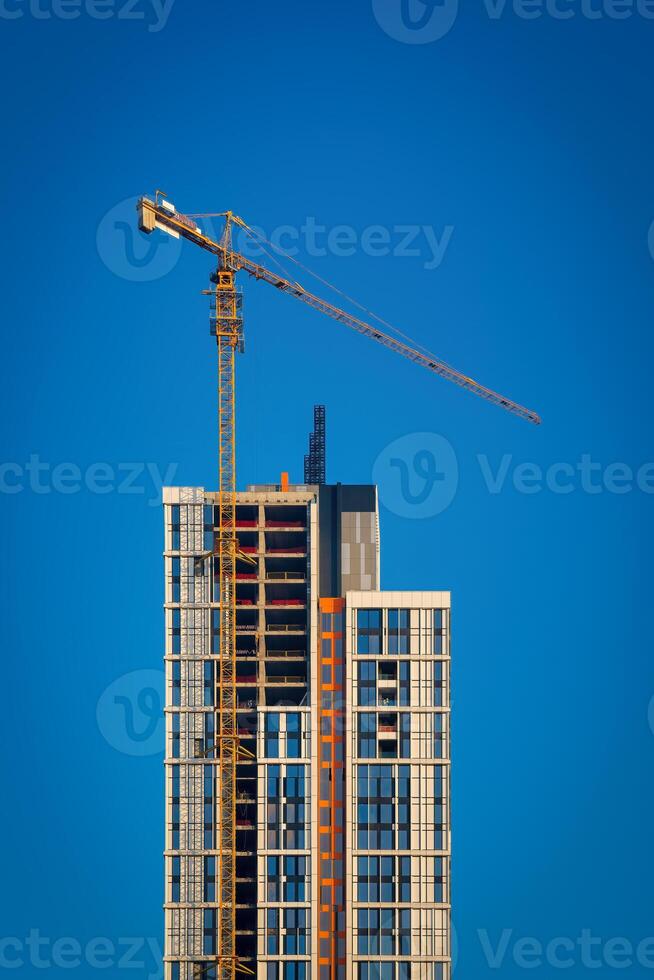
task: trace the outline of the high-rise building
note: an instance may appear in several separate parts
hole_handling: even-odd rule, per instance
[[[237,706],[243,756],[237,768],[236,870],[237,956],[261,980],[450,980],[449,666],[450,662],[450,593],[380,591],[380,546],[376,487],[334,484],[289,485],[285,477],[278,486],[253,486],[237,495],[237,532],[242,555],[237,567]],[[166,705],[165,980],[216,978],[217,920],[216,867],[217,855],[216,669],[220,653],[217,604],[218,580],[213,558],[218,496],[200,488],[164,489],[166,592]]]

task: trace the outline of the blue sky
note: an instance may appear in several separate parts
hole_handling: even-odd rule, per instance
[[[115,948],[104,976],[120,976],[120,937],[161,938],[162,770],[156,731],[131,756],[124,732],[96,706],[119,678],[141,731],[149,731],[151,705],[133,692],[156,686],[163,644],[160,483],[215,486],[215,357],[203,295],[212,263],[194,248],[144,242],[129,229],[134,198],[162,186],[182,211],[232,210],[299,250],[298,259],[460,369],[543,415],[537,429],[445,383],[260,283],[245,283],[246,351],[238,366],[239,483],[275,480],[282,469],[298,480],[314,401],[328,406],[328,479],[380,483],[384,588],[452,588],[454,609],[454,900],[460,977],[493,975],[488,953],[506,939],[502,974],[521,977],[525,937],[547,946],[564,936],[571,977],[591,969],[583,929],[603,941],[591,947],[604,972],[617,970],[615,940],[622,936],[634,949],[625,976],[651,976],[644,940],[651,935],[653,732],[649,563],[652,497],[650,407],[654,271],[652,7],[606,0],[537,5],[370,0],[359,3],[182,3],[5,0],[0,6],[3,91],[3,386],[1,504],[4,568],[5,695],[2,716],[5,784],[2,936],[18,939],[1,953],[24,963],[18,975],[42,974],[27,943],[31,930],[53,942],[107,937]],[[549,947],[531,973],[549,976],[563,947]],[[442,475],[419,507],[425,459]],[[147,944],[134,957],[144,978],[156,970]],[[86,951],[74,976],[96,975]],[[322,227],[317,245],[305,229]]]

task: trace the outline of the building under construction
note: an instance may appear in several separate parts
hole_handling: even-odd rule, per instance
[[[450,597],[448,592],[380,592],[380,545],[376,487],[319,484],[290,485],[284,475],[279,485],[252,486],[236,496],[236,527],[242,555],[236,569],[236,713],[241,752],[236,768],[235,875],[235,955],[238,968],[263,980],[445,980],[450,977],[449,678],[450,648]],[[166,899],[165,980],[218,978],[217,955],[220,767],[217,740],[216,680],[220,656],[218,581],[213,553],[220,520],[218,495],[199,488],[169,488],[164,491],[166,542]],[[317,410],[308,472],[324,471],[324,410]]]

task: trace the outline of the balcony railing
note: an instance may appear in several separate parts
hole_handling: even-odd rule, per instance
[[[306,581],[306,577],[302,572],[286,571],[279,572],[267,572],[265,577],[267,581],[285,581],[289,580]]]
[[[306,624],[266,624],[266,632],[272,633],[275,632],[306,632]]]

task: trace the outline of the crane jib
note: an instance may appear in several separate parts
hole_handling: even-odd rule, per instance
[[[199,227],[190,219],[176,211],[172,212],[147,198],[141,198],[138,203],[139,223],[142,230],[149,233],[157,227],[190,241],[219,258],[219,267],[244,271],[253,278],[266,281],[281,291],[286,292],[333,319],[374,340],[408,359],[509,412],[534,424],[539,424],[541,420],[538,414],[482,385],[436,358],[425,354],[373,327],[369,324],[321,299],[299,285],[283,278],[228,247],[228,244],[221,244],[204,235]],[[234,218],[240,225],[241,219]]]

